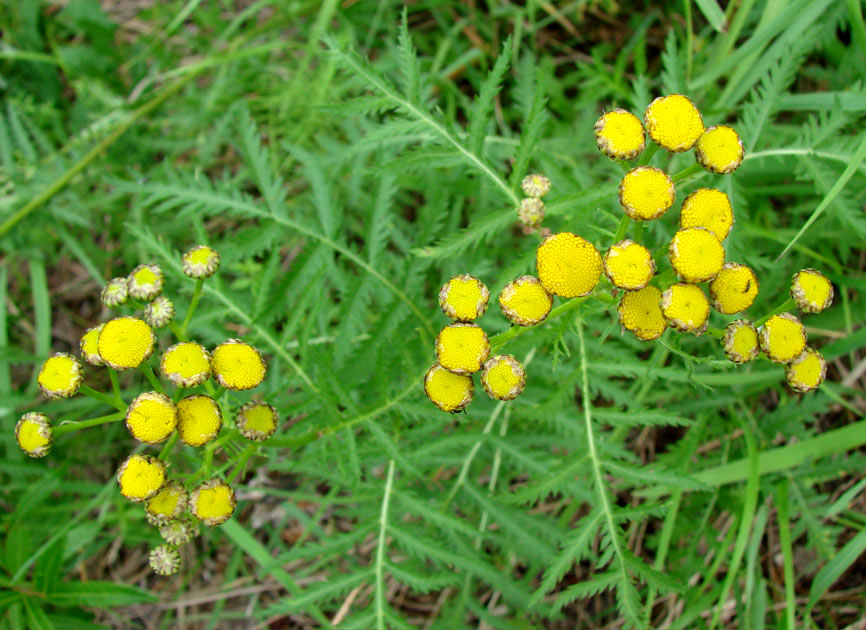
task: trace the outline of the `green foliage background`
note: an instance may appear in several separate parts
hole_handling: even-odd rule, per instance
[[[843,628],[866,616],[862,590],[866,536],[864,509],[864,302],[866,38],[860,2],[823,0],[651,3],[638,9],[606,2],[413,2],[402,25],[400,3],[308,1],[117,3],[32,1],[0,7],[0,247],[0,387],[4,541],[0,573],[2,628],[161,627],[243,628],[249,614],[269,627],[426,628],[492,627]],[[649,345],[621,333],[609,297],[576,302],[545,325],[498,343],[528,365],[527,391],[513,403],[495,403],[480,391],[464,416],[440,413],[423,397],[422,376],[433,360],[432,341],[446,320],[435,305],[438,288],[450,276],[467,271],[487,282],[493,297],[515,276],[533,272],[537,239],[514,226],[521,177],[533,170],[552,178],[545,227],[579,233],[605,250],[622,216],[615,193],[622,171],[596,151],[591,126],[601,111],[621,106],[639,115],[653,96],[688,93],[710,124],[732,123],[745,141],[746,161],[733,176],[703,176],[678,186],[677,203],[698,185],[718,186],[732,198],[737,223],[726,243],[729,259],[753,266],[762,284],[753,319],[783,302],[794,270],[819,267],[837,287],[834,308],[806,319],[811,339],[831,364],[827,384],[803,397],[785,387],[783,370],[763,360],[736,369],[724,359],[716,339],[671,334]],[[47,460],[29,460],[17,449],[12,431],[19,414],[39,407],[57,423],[101,415],[89,398],[47,403],[37,398],[35,371],[51,352],[75,349],[82,331],[105,318],[97,295],[104,281],[148,260],[162,265],[181,316],[193,288],[179,269],[179,252],[203,242],[222,253],[222,272],[209,282],[191,331],[209,347],[238,334],[262,349],[272,367],[261,394],[280,410],[284,427],[252,458],[235,519],[199,538],[174,579],[147,574],[146,551],[159,540],[139,507],[120,498],[112,473],[135,445],[119,423],[61,437]],[[676,223],[674,212],[644,230],[661,259]],[[692,155],[657,155],[652,162],[675,174],[691,164]],[[509,329],[495,305],[479,322],[492,337]],[[176,466],[194,468],[201,454],[186,448]],[[241,447],[228,443],[220,459],[231,464]],[[106,387],[95,370],[87,383]]]

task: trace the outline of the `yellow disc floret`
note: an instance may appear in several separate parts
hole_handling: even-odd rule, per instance
[[[526,373],[522,364],[512,355],[497,355],[487,360],[484,365],[481,376],[481,382],[484,389],[491,398],[506,401],[513,400],[522,393],[526,382]]]
[[[151,328],[145,321],[131,317],[119,317],[108,321],[103,326],[98,338],[98,351],[103,360],[112,368],[120,370],[136,368],[152,354],[155,343],[155,337]]]
[[[15,427],[15,435],[19,446],[29,457],[38,458],[46,456],[50,450],[52,444],[53,432],[49,419],[43,414],[35,412],[28,412],[21,416]]]
[[[833,300],[834,292],[832,284],[823,274],[814,269],[809,268],[798,271],[792,278],[791,294],[801,311],[809,313],[816,313],[822,311],[830,306]]]
[[[599,117],[594,125],[594,134],[598,148],[612,160],[629,160],[639,156],[645,146],[645,133],[639,118],[624,109],[615,109]]]
[[[553,298],[536,277],[524,275],[508,283],[502,290],[499,296],[499,305],[504,316],[513,323],[522,326],[530,326],[538,324],[545,320],[550,312],[552,306]]]
[[[469,323],[453,323],[443,328],[437,337],[435,346],[438,363],[444,368],[457,374],[470,374],[478,371],[488,356],[490,348],[488,337],[479,326]]]
[[[143,264],[136,267],[128,276],[128,287],[129,295],[139,300],[147,302],[151,301],[161,294],[163,287],[164,276],[162,270],[156,264]]]
[[[454,413],[458,412],[465,408],[472,400],[474,392],[474,385],[471,376],[454,374],[436,363],[425,373],[424,384],[425,394],[432,403],[441,410]]]
[[[166,482],[166,471],[165,464],[160,460],[154,457],[137,454],[133,454],[122,463],[117,472],[117,481],[123,496],[134,501],[144,501],[156,495]]]
[[[637,220],[652,220],[660,218],[674,203],[675,195],[675,188],[672,180],[666,173],[657,167],[649,166],[639,166],[626,173],[621,180],[618,191],[619,201],[625,212],[630,217]]]
[[[692,148],[699,139],[704,131],[702,116],[690,99],[682,95],[674,94],[666,96],[659,97],[652,101],[645,111],[644,120],[649,135],[659,146],[671,152],[683,152]]]
[[[664,318],[670,326],[682,332],[692,332],[699,335],[706,331],[710,308],[708,299],[702,290],[696,284],[678,283],[671,286],[663,292],[661,299],[661,307]]]
[[[178,422],[177,409],[169,397],[157,392],[146,392],[137,396],[129,405],[125,419],[126,425],[131,435],[144,443],[153,444],[165,441],[174,430]]]
[[[681,279],[691,283],[698,283],[710,280],[720,272],[724,264],[725,252],[721,243],[717,237],[707,229],[699,227],[683,228],[676,232],[669,246],[670,263]]]
[[[188,495],[182,483],[176,480],[169,482],[160,489],[158,493],[146,502],[145,507],[147,512],[157,524],[162,524],[174,519],[179,518],[187,508],[188,500]]]
[[[244,390],[256,387],[264,380],[267,370],[266,363],[256,348],[237,339],[230,339],[215,348],[212,354],[211,366],[215,378],[225,389],[238,390]]]
[[[218,479],[212,479],[201,484],[193,490],[190,500],[190,509],[193,515],[206,524],[212,526],[220,525],[229,519],[234,511],[237,503],[235,494],[231,487],[223,481]]]
[[[735,130],[727,126],[721,125],[708,127],[701,136],[695,147],[695,156],[698,163],[708,171],[719,174],[729,174],[738,168],[744,159],[744,147],[742,142]]]
[[[67,353],[57,353],[45,361],[42,365],[37,378],[39,389],[44,396],[53,399],[70,397],[79,391],[83,378],[83,371],[80,362],[73,356]]]
[[[160,370],[175,386],[188,388],[203,384],[211,375],[211,357],[207,350],[199,344],[192,342],[182,342],[172,346],[165,351],[160,362]]]
[[[637,290],[646,286],[656,271],[656,266],[651,253],[647,248],[628,239],[626,239],[615,244],[606,252],[603,261],[605,275],[614,286],[627,290]]]
[[[623,328],[632,332],[640,339],[646,341],[656,339],[661,336],[667,326],[661,309],[660,302],[662,294],[658,288],[650,285],[640,290],[626,292],[623,296],[618,307],[618,315]]]
[[[200,447],[215,438],[219,432],[222,425],[222,414],[218,405],[211,397],[204,395],[190,395],[177,402],[178,422],[177,429],[181,440],[189,446]]]
[[[489,299],[489,290],[486,285],[477,278],[468,274],[461,274],[450,279],[440,289],[438,298],[440,307],[447,316],[458,321],[471,321],[481,316],[487,310]]]
[[[759,350],[758,332],[753,323],[742,319],[731,322],[725,329],[723,341],[723,348],[726,355],[729,360],[735,363],[743,363],[751,361],[758,356]]]
[[[96,327],[89,328],[81,338],[79,342],[80,353],[83,359],[91,365],[100,366],[105,365],[98,351],[98,338],[103,326],[103,324]]]
[[[786,380],[791,388],[801,393],[808,392],[818,388],[824,380],[826,375],[827,365],[822,355],[817,351],[807,346],[803,352],[789,363],[786,367]]]
[[[703,227],[713,233],[719,240],[723,240],[728,236],[734,222],[733,212],[729,198],[725,193],[719,190],[707,188],[701,188],[691,193],[684,199],[681,210],[680,223],[680,228],[697,227]]]
[[[709,286],[714,308],[722,314],[734,314],[745,310],[753,303],[759,291],[759,285],[755,273],[750,267],[737,263],[725,263],[716,277],[710,282]]]
[[[219,253],[207,246],[201,245],[188,250],[182,257],[182,265],[183,273],[189,277],[197,279],[206,278],[211,276],[219,269],[220,259]]]
[[[798,318],[788,313],[783,313],[769,318],[760,330],[759,339],[761,348],[769,359],[777,363],[787,363],[799,356],[806,346],[806,335],[804,327]]]
[[[254,441],[265,441],[277,430],[279,419],[276,409],[272,405],[258,401],[251,401],[242,406],[239,410],[235,419],[236,427],[245,438]]]
[[[602,271],[602,262],[600,254],[592,244],[581,237],[571,233],[564,232],[547,237],[537,249],[536,262],[539,280],[545,289],[554,295],[569,298],[587,295],[597,284]]]

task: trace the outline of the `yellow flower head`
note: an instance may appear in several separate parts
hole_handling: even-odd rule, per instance
[[[95,366],[103,366],[104,362],[98,352],[98,338],[103,326],[103,324],[96,327],[89,328],[81,338],[79,342],[80,353],[83,359],[88,363]]]
[[[79,361],[73,356],[67,353],[56,353],[42,364],[37,380],[40,391],[47,398],[53,399],[70,397],[77,393],[83,380],[83,370]]]
[[[272,405],[258,401],[250,401],[240,408],[235,419],[236,427],[246,439],[259,442],[267,440],[277,429],[279,418],[276,410]]]
[[[735,363],[743,363],[748,362],[758,357],[759,349],[758,332],[754,325],[749,321],[740,319],[734,321],[727,325],[723,340],[723,348],[726,355],[729,360]]]
[[[800,310],[809,313],[816,313],[822,311],[830,306],[833,300],[834,292],[831,282],[821,273],[814,269],[808,268],[799,271],[792,277],[791,294]]]
[[[117,480],[122,496],[137,502],[146,500],[156,495],[166,482],[166,467],[162,461],[154,457],[137,454],[133,454],[122,463],[117,472]]]
[[[175,386],[188,388],[197,386],[207,381],[211,374],[211,357],[207,350],[199,344],[192,342],[180,342],[167,349],[160,360],[160,370]]]
[[[522,326],[530,326],[538,324],[545,320],[549,314],[552,306],[553,298],[536,277],[524,275],[508,283],[502,290],[499,296],[499,305],[504,316],[513,323]]]
[[[602,271],[602,262],[600,254],[592,244],[581,237],[571,233],[565,232],[548,236],[537,249],[536,262],[539,280],[545,289],[553,295],[568,298],[583,296],[591,292],[598,282]]]
[[[153,331],[147,323],[137,318],[125,316],[112,319],[105,323],[100,331],[97,343],[98,353],[106,364],[115,369],[120,370],[136,368],[152,354],[156,340]]]
[[[496,355],[485,362],[481,376],[481,382],[484,389],[491,398],[506,401],[513,400],[522,393],[526,382],[526,373],[522,364],[512,355]]]
[[[182,263],[183,273],[189,277],[197,279],[210,277],[218,270],[220,263],[220,258],[219,253],[207,246],[201,245],[188,250],[182,257]]]
[[[477,278],[468,274],[462,274],[452,278],[441,287],[438,298],[440,307],[445,315],[459,321],[470,321],[482,316],[487,309],[489,300],[489,290],[486,285]]]
[[[53,432],[49,419],[43,414],[35,412],[28,412],[21,416],[15,427],[15,436],[20,448],[30,457],[39,458],[46,456],[49,452],[52,444]]]
[[[640,339],[646,341],[656,339],[661,336],[667,326],[661,309],[660,302],[662,294],[660,290],[652,285],[648,285],[644,288],[636,291],[625,292],[617,309],[619,318],[623,328],[632,332]]]
[[[649,166],[638,166],[625,174],[619,185],[618,194],[620,203],[627,215],[636,220],[652,220],[660,218],[674,203],[675,195],[675,188],[672,180],[666,173],[657,167]]]
[[[806,335],[804,327],[798,318],[788,313],[783,313],[769,318],[760,330],[759,339],[761,348],[769,359],[777,363],[785,364],[799,356],[806,346]]]
[[[450,324],[442,329],[437,337],[435,345],[438,363],[444,368],[457,374],[470,374],[478,371],[488,356],[490,348],[488,337],[480,327],[475,324],[458,322]]]
[[[152,264],[143,264],[136,267],[128,276],[128,287],[129,295],[137,299],[145,302],[149,302],[153,300],[162,293],[164,278],[163,273],[159,266]]]
[[[151,550],[149,557],[149,563],[153,571],[160,576],[166,576],[174,574],[179,570],[181,563],[180,555],[177,549],[172,545],[159,545]]]
[[[628,239],[612,245],[606,253],[603,260],[605,274],[609,281],[616,287],[627,290],[637,290],[646,286],[656,271],[656,266],[651,253],[647,248]]]
[[[180,517],[187,508],[188,500],[188,495],[182,483],[176,480],[169,482],[161,488],[157,494],[148,500],[145,505],[145,509],[156,523],[161,524]]]
[[[724,248],[718,238],[710,231],[701,227],[692,227],[682,229],[676,232],[669,246],[669,255],[672,266],[682,280],[692,283],[698,283],[710,280],[720,272],[724,264],[725,253]]]
[[[649,135],[659,146],[671,152],[683,152],[692,148],[699,139],[704,131],[702,116],[690,99],[682,95],[674,94],[666,96],[659,97],[652,101],[645,111],[644,120]]]
[[[664,318],[671,327],[682,332],[692,332],[699,335],[706,331],[710,308],[709,302],[703,291],[696,284],[678,283],[671,286],[663,292],[661,299],[661,307]]]
[[[759,291],[759,285],[755,274],[750,267],[737,263],[725,263],[716,277],[710,282],[709,286],[714,308],[722,314],[733,314],[746,310],[754,301]]]
[[[744,159],[744,147],[742,142],[735,130],[727,126],[721,125],[708,127],[701,136],[695,147],[695,156],[697,161],[705,170],[718,174],[729,174],[738,168]]]
[[[703,227],[710,231],[721,241],[727,237],[734,222],[733,210],[728,196],[723,191],[707,188],[701,188],[691,193],[684,199],[681,210],[680,223],[680,228],[697,227]]]
[[[104,305],[111,308],[124,304],[128,299],[128,283],[127,278],[123,277],[111,279],[103,288],[101,292],[101,300]]]
[[[529,197],[540,198],[547,194],[551,187],[551,182],[544,174],[528,174],[521,182],[522,191]]]
[[[178,422],[177,410],[171,399],[164,395],[156,392],[146,392],[137,396],[129,405],[125,420],[127,428],[132,436],[142,442],[150,444],[155,444],[165,441],[174,430]]]
[[[441,410],[453,413],[459,412],[472,402],[474,391],[474,385],[471,376],[454,374],[436,363],[425,373],[424,384],[425,394],[434,405]]]
[[[204,395],[191,395],[181,399],[177,404],[178,420],[177,430],[181,440],[189,446],[200,447],[215,438],[219,432],[222,425],[222,414],[218,405],[211,397]]]
[[[527,197],[522,200],[518,208],[518,217],[521,223],[530,227],[536,227],[542,222],[545,215],[545,205],[539,198]]]
[[[785,369],[787,382],[791,388],[801,393],[805,393],[817,389],[826,377],[827,365],[821,353],[807,346],[803,352],[789,363]]]
[[[210,526],[217,526],[228,520],[234,511],[237,503],[234,491],[230,486],[220,479],[212,479],[201,484],[192,491],[190,502],[191,513],[201,521]]]
[[[158,329],[166,326],[172,321],[175,315],[175,308],[172,302],[166,296],[159,296],[146,306],[144,313],[144,320],[151,326]]]
[[[645,146],[645,132],[638,118],[626,110],[617,108],[602,115],[596,122],[594,126],[594,134],[598,148],[608,157],[613,160],[629,160],[639,156]]]
[[[252,346],[238,339],[229,339],[215,348],[212,354],[211,365],[214,376],[221,386],[233,390],[246,390],[258,386],[265,378],[267,371],[267,365],[258,350]]]

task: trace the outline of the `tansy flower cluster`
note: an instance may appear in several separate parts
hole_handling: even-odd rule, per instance
[[[178,547],[198,535],[199,522],[213,527],[229,520],[236,506],[235,494],[228,482],[213,474],[212,453],[218,445],[239,437],[248,441],[248,449],[272,436],[280,422],[275,407],[256,399],[241,403],[228,393],[253,389],[263,382],[268,368],[259,350],[239,339],[228,339],[210,350],[187,337],[187,329],[206,280],[219,268],[219,253],[205,245],[187,251],[181,259],[183,273],[197,282],[182,325],[174,320],[175,306],[163,293],[165,281],[163,271],[155,264],[140,264],[128,276],[111,279],[102,290],[101,299],[106,308],[126,310],[85,331],[80,340],[80,359],[68,353],[57,353],[44,361],[36,379],[42,395],[50,399],[68,398],[80,392],[114,408],[119,412],[87,421],[53,427],[48,415],[34,411],[22,415],[14,430],[19,447],[32,458],[44,457],[49,453],[54,437],[89,426],[123,420],[130,435],[142,445],[117,468],[116,478],[121,496],[144,505],[147,520],[157,527],[166,544],[155,547],[149,556],[153,570],[163,576],[176,572],[181,562]],[[170,475],[172,449],[178,441],[190,447],[209,449],[198,472],[174,478]],[[106,367],[112,384],[112,393],[102,393],[85,386],[83,364]],[[126,400],[127,390],[121,390],[118,372],[138,370],[146,377],[150,388]],[[158,343],[156,331],[168,327],[178,341],[172,345]],[[160,379],[148,360],[157,351]],[[147,445],[162,445],[157,455],[143,452]]]

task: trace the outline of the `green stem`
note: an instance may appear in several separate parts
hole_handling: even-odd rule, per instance
[[[776,488],[776,497],[780,544],[783,554],[783,568],[786,605],[786,630],[796,630],[795,615],[795,586],[793,558],[788,499],[788,477],[783,477]]]
[[[793,298],[789,298],[774,310],[754,322],[754,326],[758,327],[762,325],[773,316],[793,309],[796,307],[796,303]]]
[[[569,300],[552,309],[548,317],[541,323],[529,327],[513,326],[506,331],[490,337],[491,352],[495,352],[510,340],[542,325],[546,322],[551,320],[567,312],[576,308],[590,297],[595,296],[586,296]]]
[[[716,338],[720,339],[724,337],[725,333],[725,329],[711,328],[706,329],[706,333],[709,337]]]
[[[186,342],[188,339],[185,333],[178,325],[175,321],[171,321],[169,324],[170,329],[178,340],[180,342]]]
[[[618,243],[624,239],[627,233],[628,227],[631,222],[631,218],[627,215],[624,214],[621,220],[614,238],[614,243]]]
[[[162,394],[165,394],[162,384],[156,376],[151,366],[143,364],[140,367],[141,370],[147,378],[154,390]]]
[[[196,284],[191,302],[181,327],[181,334],[185,337],[194,312],[201,297],[204,282],[205,278],[198,278]]]
[[[79,390],[80,393],[94,399],[118,410],[118,411],[125,412],[126,407],[121,400],[115,398],[97,391],[85,385],[82,385]]]
[[[118,421],[125,418],[125,412],[117,412],[108,415],[81,421],[77,422],[71,422],[63,423],[53,428],[53,436],[55,437],[83,429],[109,423]]]
[[[704,173],[702,165],[696,163],[677,173],[671,177],[674,184],[686,181],[700,173]]]
[[[634,221],[634,242],[642,246],[643,225],[643,221]]]
[[[226,479],[226,484],[231,484],[243,471],[249,459],[256,451],[259,446],[255,442],[247,445],[241,453],[239,458],[234,468],[230,474]]]
[[[166,461],[168,457],[173,449],[179,437],[178,431],[174,431],[168,440],[163,447],[158,456],[161,461]]]
[[[651,140],[650,139],[649,145],[645,149],[638,162],[638,166],[643,166],[647,165],[658,150],[660,146]]]
[[[106,366],[110,379],[114,396],[117,401],[122,402],[122,397],[120,391],[119,380],[118,375],[116,370],[109,366]]]

